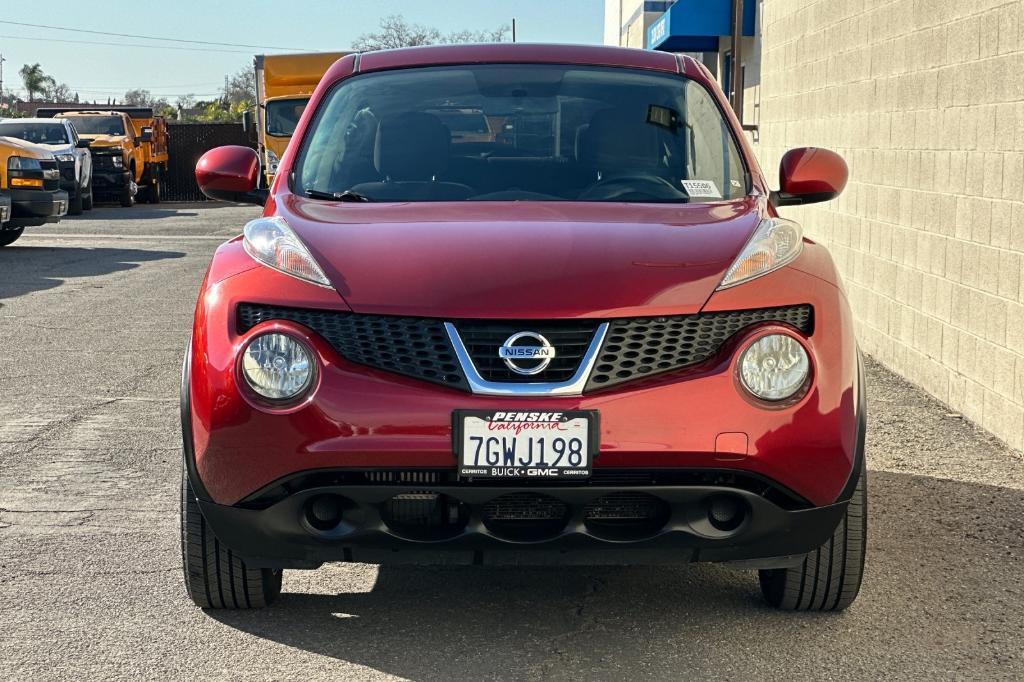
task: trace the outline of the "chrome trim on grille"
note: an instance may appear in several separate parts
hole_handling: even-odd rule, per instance
[[[486,381],[478,372],[454,324],[446,321],[444,326],[472,393],[484,395],[507,396],[577,396],[581,395],[595,363],[609,326],[607,322],[599,324],[575,374],[569,380],[562,382],[513,383]]]

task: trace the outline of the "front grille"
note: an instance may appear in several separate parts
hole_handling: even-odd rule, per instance
[[[352,362],[448,386],[465,389],[467,384],[441,321],[421,318],[353,314],[335,311],[302,309],[246,304],[240,304],[238,308],[238,329],[243,332],[264,321],[274,319],[290,320],[306,327],[323,337],[339,354]]]
[[[487,381],[515,383],[524,382],[566,382],[574,376],[592,340],[598,325],[598,321],[467,321],[456,323],[456,328],[478,373]],[[542,372],[532,375],[525,375],[513,372],[499,356],[499,349],[510,336],[524,330],[539,334],[546,338],[555,349],[556,355]]]
[[[482,519],[486,528],[497,535],[515,539],[534,539],[556,535],[563,529],[569,518],[570,511],[567,504],[551,496],[532,492],[518,492],[500,496],[486,503],[482,510]]]
[[[58,162],[61,180],[69,181],[75,181],[75,164],[72,160],[71,162]]]
[[[584,393],[696,365],[716,355],[727,340],[743,329],[756,323],[775,322],[790,325],[808,335],[813,332],[813,312],[809,305],[651,318],[612,319]],[[336,311],[292,308],[242,303],[237,309],[237,326],[241,333],[264,321],[278,319],[293,321],[320,335],[342,356],[355,363],[464,390],[469,388],[441,319],[356,314]],[[562,383],[574,376],[601,321],[531,321],[455,321],[455,326],[479,374],[487,381],[502,383],[543,382]],[[546,370],[535,375],[521,375],[508,369],[497,350],[514,332],[532,331],[545,336],[557,352]]]
[[[58,165],[55,160],[41,160],[40,163],[43,173],[43,189],[47,191],[53,191],[58,190],[60,181]],[[57,173],[48,173],[45,171],[58,171]]]
[[[666,317],[617,319],[611,322],[585,390],[590,391],[697,364],[715,355],[727,340],[745,327],[761,322],[779,322],[788,324],[810,335],[813,329],[812,307],[806,305],[763,309]]]
[[[114,165],[114,159],[120,157],[120,154],[101,154],[93,153],[92,160],[94,170],[107,171],[119,171],[123,169]]]

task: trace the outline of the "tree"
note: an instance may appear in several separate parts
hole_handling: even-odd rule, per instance
[[[47,90],[45,94],[48,99],[53,102],[70,102],[75,101],[77,94],[72,90],[70,86],[65,83],[60,83]]]
[[[132,106],[149,106],[153,104],[154,99],[150,91],[143,89],[131,89],[124,93],[123,100],[124,104]]]
[[[379,32],[361,34],[353,43],[353,50],[366,51],[418,46],[423,45],[480,42],[503,42],[510,30],[508,26],[500,26],[496,29],[479,31],[463,30],[443,35],[438,29],[417,24],[410,24],[400,15],[391,15],[381,20]]]
[[[54,78],[44,73],[39,62],[31,65],[25,64],[19,71],[30,102],[35,102],[35,94],[44,94],[50,89],[54,88],[56,85]]]
[[[252,106],[256,100],[256,83],[254,70],[250,67],[244,67],[227,79],[224,94],[226,100],[233,105],[244,103],[248,106]]]

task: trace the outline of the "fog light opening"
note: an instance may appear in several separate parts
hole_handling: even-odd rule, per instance
[[[345,505],[341,497],[333,495],[320,495],[311,499],[306,505],[305,513],[307,522],[315,529],[321,531],[329,531],[337,528],[341,522]]]
[[[731,532],[740,527],[746,516],[746,507],[742,501],[733,496],[721,495],[710,499],[707,506],[707,518],[712,527],[721,532]]]

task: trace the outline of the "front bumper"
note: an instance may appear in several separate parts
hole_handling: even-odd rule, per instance
[[[66,215],[68,207],[68,193],[62,190],[50,191],[38,189],[11,189],[10,194],[12,206],[12,217],[8,226],[15,227],[36,226],[48,223],[58,222],[62,216]]]
[[[848,501],[815,508],[787,509],[753,491],[718,485],[621,487],[617,486],[547,486],[540,488],[409,484],[402,486],[334,485],[304,489],[260,510],[199,501],[203,514],[217,537],[254,567],[315,568],[323,562],[485,564],[643,564],[707,562],[741,562],[764,569],[794,564],[805,554],[822,545],[839,525]],[[414,523],[395,515],[407,502],[395,502],[396,494],[416,498],[438,496],[450,512],[431,525],[413,513]],[[602,511],[620,509],[613,501],[637,499],[647,499],[658,512],[638,520],[602,518]],[[318,530],[310,510],[315,500],[333,495],[342,510],[340,523],[326,530]],[[716,528],[709,520],[709,506],[722,499],[730,500],[743,516],[734,527]],[[534,500],[534,513],[547,518],[530,518],[530,500]],[[553,506],[565,513],[551,515]],[[602,500],[613,500],[610,506],[602,506]]]
[[[76,165],[74,161],[67,162],[65,161],[58,161],[58,167],[60,175],[60,189],[67,192],[70,199],[74,199],[77,195],[79,191],[79,185],[76,179]]]
[[[92,175],[92,179],[93,191],[97,194],[114,195],[118,195],[123,192],[130,186],[131,178],[129,170],[97,170],[94,168]]]

